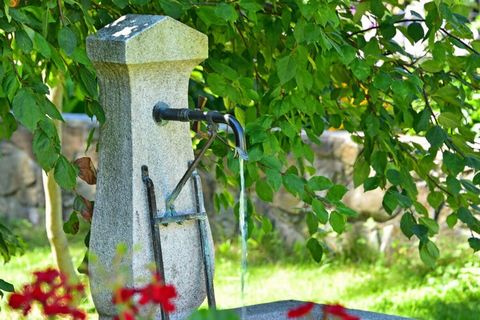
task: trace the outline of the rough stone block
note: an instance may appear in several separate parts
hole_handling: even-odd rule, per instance
[[[188,123],[172,122],[160,127],[152,120],[152,107],[161,100],[173,108],[184,108],[188,106],[188,85],[190,73],[195,66],[207,57],[207,37],[200,33],[168,17],[159,16],[127,15],[114,22],[87,39],[87,51],[96,68],[99,79],[102,105],[106,115],[106,123],[101,129],[99,163],[96,200],[92,226],[90,248],[97,261],[97,267],[91,266],[91,286],[95,305],[102,318],[108,318],[116,313],[111,303],[111,292],[107,290],[105,274],[99,271],[100,264],[111,277],[114,270],[108,271],[115,254],[115,247],[120,243],[125,243],[132,251],[131,257],[123,263],[129,271],[129,285],[139,286],[149,279],[149,266],[153,261],[153,255],[146,192],[141,176],[141,165],[148,165],[150,176],[155,185],[158,210],[165,213],[165,200],[187,169],[188,161],[194,159]],[[178,310],[171,319],[182,319],[202,303],[206,296],[204,273],[197,222],[191,221],[181,224],[171,224],[160,228],[166,282],[175,285],[179,294],[175,304]],[[179,214],[196,210],[192,185],[187,184],[174,204]]]

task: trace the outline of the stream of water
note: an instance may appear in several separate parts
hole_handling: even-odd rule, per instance
[[[244,164],[244,160],[242,156],[239,157],[240,179],[239,218],[239,227],[241,235],[241,307],[242,305],[241,314],[241,320],[246,319],[245,292],[245,285],[247,273],[247,248],[248,226],[246,219],[245,194]]]

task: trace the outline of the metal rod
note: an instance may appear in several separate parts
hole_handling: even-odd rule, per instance
[[[161,123],[165,121],[179,121],[183,122],[196,121],[206,121],[216,123],[224,123],[231,127],[235,137],[236,148],[243,152],[243,156],[246,157],[246,142],[243,128],[236,118],[229,114],[223,114],[217,111],[210,111],[206,112],[196,109],[190,109],[186,108],[180,109],[169,108],[169,106],[162,102],[158,102],[153,109],[153,118],[157,123]]]
[[[174,202],[180,193],[186,183],[199,163],[202,157],[213,142],[217,134],[216,129],[212,129],[210,132],[210,136],[205,145],[197,156],[190,165],[185,173],[172,192],[166,200],[166,210],[170,213],[174,211]]]
[[[159,225],[156,220],[157,212],[157,208],[153,181],[150,178],[148,172],[148,167],[144,165],[141,167],[142,175],[142,179],[146,186],[147,190],[147,197],[149,209],[150,218],[150,222],[152,237],[154,258],[156,267],[156,271],[160,276],[165,284],[165,277],[162,251],[160,234]],[[162,320],[169,320],[169,315],[161,306],[161,314]]]
[[[199,219],[197,223],[198,223],[199,234],[200,238],[200,243],[202,252],[204,267],[206,286],[208,305],[210,309],[216,309],[216,304],[213,280],[214,275],[213,272],[213,267],[212,263],[213,259],[213,255],[208,240],[207,219]],[[203,196],[201,190],[201,182],[200,177],[196,171],[193,174],[193,180],[195,192],[196,208],[198,212],[203,212],[206,218],[206,212],[202,209],[203,200]]]

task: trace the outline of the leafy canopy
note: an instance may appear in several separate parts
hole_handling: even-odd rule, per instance
[[[68,190],[74,188],[77,169],[62,155],[57,132],[51,122],[63,118],[46,97],[50,88],[63,78],[67,87],[68,101],[103,123],[106,119],[99,104],[95,72],[85,52],[85,37],[126,13],[169,15],[208,35],[210,58],[192,73],[191,99],[200,94],[210,97],[209,108],[231,112],[246,126],[250,160],[247,164],[247,187],[256,189],[260,199],[269,201],[282,186],[305,203],[306,218],[311,237],[306,244],[316,261],[322,258],[322,246],[317,239],[318,224],[330,224],[335,232],[343,233],[348,219],[357,214],[341,202],[347,188],[315,174],[312,144],[319,143],[318,136],[326,129],[341,128],[350,132],[363,149],[354,166],[354,185],[370,190],[380,187],[387,189],[382,205],[389,214],[402,211],[401,227],[406,236],[419,238],[420,256],[426,264],[433,265],[439,253],[432,239],[440,229],[430,213],[418,200],[417,179],[424,180],[429,191],[428,202],[435,210],[446,204],[453,212],[447,219],[449,226],[466,225],[472,233],[469,243],[474,250],[479,250],[480,154],[472,146],[477,133],[472,130],[478,103],[472,99],[479,89],[480,41],[474,40],[467,17],[470,13],[468,6],[454,1],[434,1],[426,3],[423,12],[408,10],[405,1],[293,0],[268,2],[251,0],[216,1],[164,0],[110,0],[20,1],[6,1],[0,13],[1,62],[0,67],[0,138],[9,138],[20,122],[34,134],[34,153],[44,170],[54,169],[57,183]],[[212,149],[218,157],[216,174],[218,181],[235,185],[236,179],[229,172],[237,173],[239,167],[225,147],[216,143]],[[234,200],[226,191],[215,196],[215,206],[232,207]],[[413,134],[426,137],[428,145],[402,142],[402,134]],[[406,42],[421,52],[413,55],[405,50]],[[263,219],[250,203],[250,217]],[[437,157],[444,160],[441,166],[436,161]]]

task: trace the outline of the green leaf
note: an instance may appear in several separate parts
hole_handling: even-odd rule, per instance
[[[267,202],[271,202],[273,199],[273,191],[269,184],[264,180],[258,180],[256,183],[256,190],[258,197],[262,200]]]
[[[443,127],[448,128],[456,128],[460,126],[461,125],[462,115],[451,112],[444,112],[439,115],[438,120],[438,121]]]
[[[9,253],[9,248],[3,237],[1,231],[0,234],[0,254],[1,254],[5,264],[7,262],[10,260],[11,256],[10,251]]]
[[[329,219],[330,224],[335,232],[339,234],[341,234],[345,229],[346,224],[346,220],[345,216],[336,211],[332,211],[330,215],[330,221]]]
[[[265,172],[267,180],[267,181],[270,185],[276,191],[278,191],[281,186],[282,182],[282,177],[280,172],[274,169],[267,169]]]
[[[326,190],[332,187],[334,185],[333,184],[330,179],[327,178],[323,176],[315,176],[309,179],[307,186],[313,191],[319,191]]]
[[[231,5],[225,3],[221,3],[215,6],[215,14],[226,21],[233,22],[238,19],[238,14],[234,7]]]
[[[277,171],[277,172],[281,171],[282,167],[282,164],[280,160],[272,156],[264,156],[260,162],[264,165],[271,169],[273,169]]]
[[[427,197],[427,200],[430,205],[435,209],[436,209],[445,201],[444,196],[442,192],[430,192]]]
[[[407,208],[411,207],[413,203],[411,199],[408,196],[398,192],[397,191],[394,195],[397,199],[398,200],[398,204],[403,208]]]
[[[316,216],[313,212],[307,212],[306,217],[306,221],[309,233],[311,235],[315,234],[318,230],[318,220]]]
[[[414,121],[414,130],[418,133],[427,130],[430,119],[430,112],[428,108],[424,108],[421,112],[415,114]]]
[[[424,36],[424,32],[423,28],[420,23],[419,23],[413,22],[415,23],[411,23],[407,28],[407,31],[408,35],[412,38],[413,42],[417,42],[423,38]]]
[[[413,228],[416,224],[415,218],[414,217],[412,213],[408,212],[407,212],[403,214],[403,215],[400,222],[400,226],[401,230],[406,237],[410,239],[414,234]]]
[[[381,72],[374,78],[373,82],[373,86],[378,89],[381,90],[387,90],[390,86],[392,82],[392,79],[387,73]]]
[[[452,229],[457,223],[458,219],[457,215],[454,213],[453,213],[449,215],[446,220],[448,227]]]
[[[471,155],[472,156],[466,156],[465,159],[466,165],[474,169],[479,170],[480,170],[480,157]]]
[[[118,8],[123,9],[128,5],[128,0],[112,0],[112,1]]]
[[[468,239],[468,242],[471,248],[476,252],[480,250],[480,239],[478,238],[472,237]]]
[[[428,266],[432,268],[434,267],[439,256],[439,251],[437,247],[432,241],[428,240],[424,243],[420,242],[420,256],[422,261]]]
[[[63,230],[66,234],[70,234],[74,235],[78,233],[80,225],[77,213],[76,211],[73,211],[70,215],[69,219],[65,222],[63,226]]]
[[[294,60],[291,56],[292,55],[288,55],[278,60],[277,65],[277,71],[280,81],[282,85],[284,84],[293,78],[296,74],[296,64]]]
[[[5,114],[7,115],[1,116],[0,129],[0,140],[3,139],[10,139],[13,133],[18,127],[18,125],[16,121],[14,116],[10,113]]]
[[[311,254],[313,259],[318,263],[321,262],[323,254],[323,248],[320,244],[317,239],[313,238],[310,238],[307,242],[307,244],[306,245]]]
[[[70,190],[74,189],[76,185],[76,178],[78,170],[75,166],[71,163],[61,154],[57,161],[55,166],[54,177],[56,181],[63,189]]]
[[[457,194],[459,193],[461,189],[461,185],[459,180],[452,176],[448,176],[446,180],[447,188],[452,194]]]
[[[297,195],[301,197],[304,195],[304,187],[305,183],[303,179],[298,176],[294,174],[287,174],[283,176],[283,184],[287,191],[288,191],[294,195]]]
[[[357,187],[363,183],[368,177],[370,172],[370,165],[362,158],[358,158],[354,165],[353,172],[353,176],[354,186]]]
[[[316,199],[313,199],[312,202],[312,208],[316,215],[320,223],[325,224],[328,222],[328,217],[329,217],[328,213],[323,204],[320,200]]]
[[[43,120],[35,131],[33,138],[33,151],[38,162],[43,169],[48,172],[54,167],[57,160],[59,156],[60,150],[60,141],[55,127],[51,121],[47,120]]]
[[[383,37],[387,40],[389,40],[393,38],[396,34],[397,29],[391,24],[381,24],[380,27],[380,32]]]
[[[428,130],[426,134],[426,138],[430,144],[432,148],[437,148],[441,146],[447,139],[448,137],[446,133],[442,128],[438,126],[435,126]]]
[[[439,72],[443,70],[443,63],[439,61],[435,60],[425,60],[421,65],[421,69],[422,67],[425,71],[433,73]]]
[[[480,195],[480,189],[475,186],[471,181],[464,179],[460,179],[460,182],[464,189],[470,192],[471,192],[476,195]]]
[[[15,31],[15,37],[17,46],[25,53],[27,54],[31,52],[33,47],[33,43],[32,41],[26,32],[22,29]]]
[[[311,89],[313,85],[313,78],[311,74],[308,70],[304,69],[297,69],[295,78],[297,83],[298,87],[307,91]]]
[[[340,205],[337,205],[336,210],[340,213],[347,217],[357,217],[359,214],[354,210],[342,204],[338,204]]]
[[[422,216],[419,220],[419,222],[427,227],[429,231],[429,234],[432,235],[437,234],[439,230],[439,226],[437,222],[434,220],[429,218],[423,217]]]
[[[413,204],[416,212],[420,215],[424,216],[428,216],[428,211],[425,207],[424,205],[417,201],[414,201]]]
[[[3,89],[8,99],[12,100],[17,92],[17,91],[20,86],[20,84],[15,74],[16,73],[11,72],[13,73],[6,74],[2,84]]]
[[[13,111],[17,120],[21,122],[28,129],[33,132],[36,126],[39,121],[45,118],[45,115],[41,113],[33,95],[31,92],[25,89],[20,89],[15,96],[13,103]]]
[[[57,36],[58,38],[58,42],[59,46],[63,49],[68,56],[72,55],[77,45],[77,37],[75,33],[68,27],[64,26],[59,31]]]
[[[45,98],[40,102],[39,106],[42,113],[46,114],[52,118],[57,120],[64,121],[64,120],[61,114],[58,110],[56,106],[49,100]]]
[[[85,89],[87,94],[94,98],[98,96],[97,83],[96,78],[95,80],[95,75],[86,69],[86,68],[83,67],[79,69],[80,78],[83,85]]]
[[[385,7],[382,2],[381,0],[371,0],[370,3],[370,7],[371,11],[376,17],[381,18],[382,18],[385,12]]]
[[[341,49],[343,56],[341,56],[339,57],[341,62],[345,65],[349,66],[351,62],[355,60],[356,56],[356,49],[349,45],[344,45],[346,46],[342,46]]]
[[[394,185],[401,185],[402,183],[402,181],[401,176],[399,171],[395,169],[389,169],[388,171],[387,169],[386,175],[387,179]]]
[[[387,213],[392,214],[399,204],[397,196],[398,192],[393,189],[389,189],[385,194],[383,198],[382,204]]]
[[[353,73],[356,78],[362,81],[367,79],[371,73],[371,68],[364,60],[358,59],[352,63],[350,67]]]
[[[372,177],[370,177],[365,180],[364,185],[364,189],[365,193],[367,191],[373,190],[379,187],[380,182],[380,178],[376,176]]]
[[[387,162],[387,154],[383,151],[377,151],[372,154],[371,159],[371,165],[377,173],[383,175],[384,172],[386,168]]]
[[[46,39],[40,34],[36,32],[35,32],[33,40],[34,40],[34,48],[39,52],[46,58],[49,59],[51,56],[51,51],[50,46]]]
[[[340,201],[347,192],[349,190],[343,185],[333,185],[335,186],[331,187],[327,193],[326,197],[329,201],[334,202]]]
[[[465,166],[465,160],[460,155],[452,153],[448,151],[444,151],[443,154],[443,162],[447,169],[455,176],[459,173],[462,172]]]
[[[460,207],[457,211],[456,213],[459,220],[466,224],[469,228],[474,229],[478,228],[479,221],[472,215],[471,211],[464,207]]]
[[[13,285],[7,282],[2,279],[0,279],[0,290],[8,292],[14,292],[15,290]]]
[[[477,173],[473,179],[472,182],[477,185],[480,185],[480,173]]]

